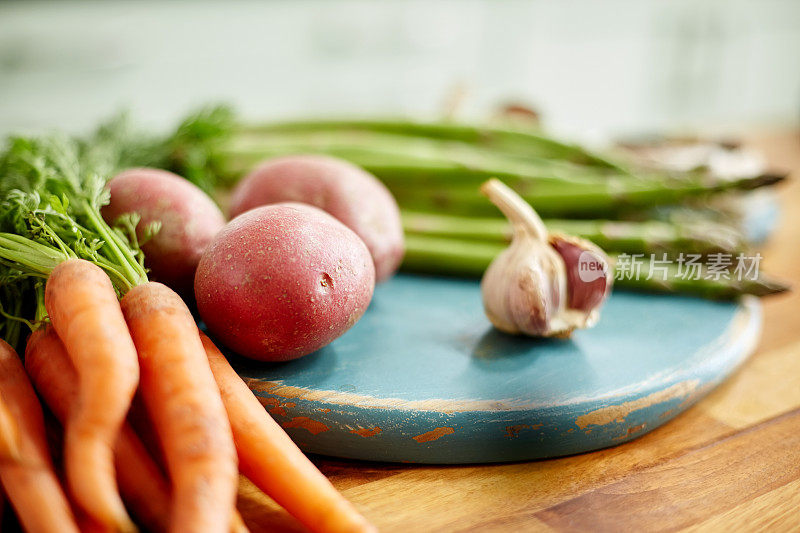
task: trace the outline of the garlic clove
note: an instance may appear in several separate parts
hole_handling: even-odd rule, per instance
[[[599,307],[608,295],[613,283],[613,278],[610,259],[600,248],[587,240],[572,236],[554,233],[549,236],[550,244],[564,260],[567,280],[567,300],[566,304],[568,308],[589,312]]]
[[[502,331],[514,334],[521,333],[538,336],[545,336],[551,334],[552,326],[562,307],[566,288],[563,261],[553,249],[547,244],[529,237],[516,239],[512,245],[495,258],[485,273],[481,283],[484,307],[488,317],[494,326]]]
[[[547,229],[535,210],[512,190],[498,180],[492,179],[483,184],[481,190],[503,213],[511,223],[513,231],[512,241],[508,248],[495,258],[485,273],[481,283],[484,306],[488,318],[499,329],[508,333],[522,333],[534,336],[549,336],[563,333],[571,329],[562,319],[567,289],[564,261],[547,241]]]
[[[599,307],[609,292],[613,279],[610,274],[610,260],[601,249],[588,241],[567,235],[549,234],[543,222],[533,208],[511,189],[498,180],[492,179],[482,185],[481,190],[503,213],[512,224],[513,234],[510,246],[496,257],[484,274],[481,285],[484,306],[487,316],[496,328],[508,333],[519,333],[535,336],[569,336],[574,329],[593,326],[599,317]]]

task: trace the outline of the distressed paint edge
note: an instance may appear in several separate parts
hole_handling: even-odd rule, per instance
[[[301,387],[285,385],[280,381],[266,381],[255,378],[242,377],[254,393],[259,396],[276,396],[286,400],[303,400],[328,404],[366,408],[397,410],[432,411],[446,413],[469,412],[500,412],[523,411],[547,407],[547,404],[526,403],[517,399],[485,400],[446,400],[442,399],[408,400],[397,398],[376,398],[372,396],[330,390],[314,391]],[[696,350],[694,358],[700,358],[711,352],[726,353],[741,342],[745,347],[739,360],[739,364],[753,352],[760,336],[761,323],[760,304],[755,296],[741,299],[741,304],[732,318],[725,332],[713,342]],[[681,381],[686,382],[688,377],[673,373],[660,376],[658,381],[645,382],[635,389],[609,392],[597,397],[578,397],[559,405],[578,405],[591,402],[609,403],[608,409],[614,407],[613,399],[623,400],[615,405],[621,405],[637,399],[631,397],[640,394],[653,394],[653,389],[676,387]]]

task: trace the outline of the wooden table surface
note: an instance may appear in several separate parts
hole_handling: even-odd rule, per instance
[[[607,450],[550,460],[497,465],[435,467],[382,464],[315,458],[315,462],[331,480],[381,531],[422,532],[428,531],[645,530],[800,530],[800,135],[775,133],[754,137],[749,143],[763,151],[773,167],[792,171],[794,180],[780,188],[782,215],[780,225],[763,250],[763,269],[794,282],[796,292],[764,300],[764,331],[759,348],[749,361],[728,381],[680,417],[637,440]],[[239,507],[252,531],[302,531],[302,527],[247,481],[241,480]]]

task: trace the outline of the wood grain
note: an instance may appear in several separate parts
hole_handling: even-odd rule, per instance
[[[797,512],[800,507],[800,480],[796,480],[770,492],[744,502],[725,512],[712,515],[709,519],[689,527],[685,531],[700,532],[709,532],[734,529],[736,525],[753,530],[786,531],[796,530],[798,522]]]
[[[800,478],[800,411],[793,411],[666,462],[628,476],[618,482],[602,486],[578,497],[570,499],[537,513],[536,517],[561,531],[612,531],[625,530],[640,531],[646,529],[669,531],[692,525],[699,519],[725,511],[787,485]]]
[[[763,250],[765,270],[792,281],[799,290],[764,301],[765,328],[758,352],[731,379],[682,416],[639,439],[610,449],[552,460],[500,465],[449,467],[403,466],[313,458],[326,475],[384,532],[437,531],[672,531],[684,529],[695,531],[745,530],[800,531],[800,398],[800,171],[800,136],[795,132],[753,136],[748,143],[763,151],[774,167],[794,171],[794,178],[778,192],[783,209],[780,225]],[[253,531],[302,531],[299,525],[244,479],[240,487],[240,509]]]

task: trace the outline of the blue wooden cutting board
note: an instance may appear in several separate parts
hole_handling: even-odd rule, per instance
[[[506,335],[492,328],[483,312],[478,281],[401,275],[377,287],[372,304],[360,322],[333,344],[304,358],[287,363],[264,364],[233,357],[233,363],[269,411],[306,452],[377,461],[432,463],[464,463],[514,461],[572,454],[615,445],[645,434],[681,413],[728,376],[754,349],[760,330],[760,309],[756,299],[745,299],[739,304],[708,301],[689,297],[615,292],[605,305],[601,319],[595,328],[576,332],[570,340],[542,340]]]

